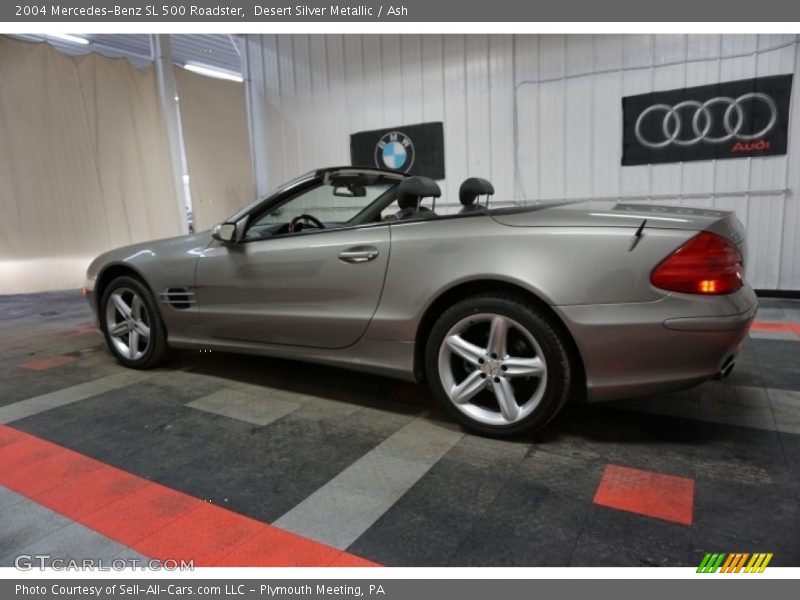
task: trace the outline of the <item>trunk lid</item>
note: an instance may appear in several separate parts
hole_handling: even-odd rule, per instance
[[[710,209],[637,203],[624,203],[612,201],[597,201],[575,202],[550,202],[521,207],[493,210],[491,213],[494,220],[504,225],[516,227],[612,227],[631,228],[634,232],[646,220],[645,229],[677,229],[699,231],[707,230],[724,236],[734,242],[744,253],[745,230],[733,212]]]

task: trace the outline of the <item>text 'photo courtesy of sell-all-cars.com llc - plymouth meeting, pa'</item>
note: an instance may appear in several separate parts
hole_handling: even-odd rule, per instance
[[[460,212],[437,215],[438,184],[430,178],[371,168],[335,167],[309,172],[238,212],[209,231],[106,251],[90,264],[84,289],[112,354],[125,366],[144,370],[164,361],[170,348],[205,348],[320,363],[426,383],[452,416],[471,431],[497,437],[541,430],[569,400],[609,400],[677,390],[728,374],[757,309],[756,296],[744,277],[745,235],[739,220],[730,212],[609,201],[544,203],[492,209],[493,185],[485,179],[469,178],[459,188]]]

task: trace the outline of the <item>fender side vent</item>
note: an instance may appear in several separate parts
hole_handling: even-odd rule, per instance
[[[172,287],[167,289],[160,294],[161,301],[175,309],[181,310],[190,308],[195,302],[195,293],[185,288]]]

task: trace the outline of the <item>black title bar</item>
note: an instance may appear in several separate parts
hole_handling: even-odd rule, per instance
[[[570,0],[525,2],[518,0],[404,0],[400,2],[377,2],[373,0],[337,1],[306,0],[302,2],[287,0],[110,0],[3,0],[0,4],[0,21],[5,22],[242,22],[246,23],[291,22],[574,22],[785,22],[800,22],[800,3],[783,0],[673,0],[662,2],[643,2],[639,0]]]

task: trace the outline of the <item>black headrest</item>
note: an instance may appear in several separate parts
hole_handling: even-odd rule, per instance
[[[413,176],[405,179],[398,185],[397,191],[399,196],[410,196],[418,198],[433,197],[437,198],[441,196],[441,191],[437,183],[433,180],[427,177],[417,176]]]
[[[400,209],[409,209],[416,210],[419,204],[420,198],[416,195],[405,193],[407,194],[400,194],[397,199],[398,205]]]
[[[494,194],[494,189],[492,184],[488,180],[481,178],[468,178],[461,184],[459,192],[459,198],[462,205],[466,206],[472,204],[478,196]]]

